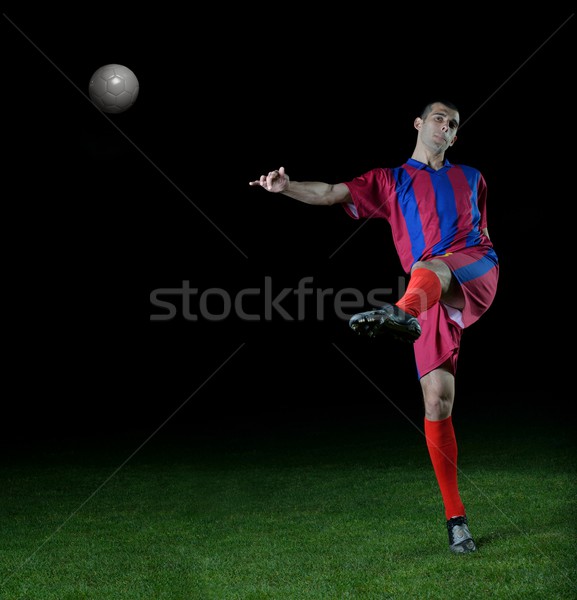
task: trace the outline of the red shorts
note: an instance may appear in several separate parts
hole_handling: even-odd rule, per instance
[[[457,310],[440,301],[419,316],[419,320],[422,330],[421,336],[413,344],[418,376],[420,378],[445,363],[448,369],[455,375],[461,338],[463,330],[478,320],[491,305],[496,293],[499,271],[499,267],[495,254],[488,254],[486,249],[474,248],[443,256],[435,257],[448,265],[454,276],[459,282],[464,295],[465,303],[462,310]]]

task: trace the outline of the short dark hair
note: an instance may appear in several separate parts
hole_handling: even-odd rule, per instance
[[[437,99],[428,103],[424,108],[421,113],[420,117],[424,120],[430,113],[434,104],[439,103],[443,104],[443,105],[452,110],[459,112],[458,107],[453,103],[449,101],[441,99]]]

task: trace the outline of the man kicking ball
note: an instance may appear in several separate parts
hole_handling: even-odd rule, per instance
[[[323,205],[342,204],[352,219],[381,218],[388,221],[402,267],[410,276],[406,291],[396,303],[354,315],[349,322],[351,328],[360,335],[373,336],[387,333],[413,344],[417,370],[424,401],[424,429],[427,446],[444,505],[450,550],[455,553],[470,553],[477,549],[469,529],[466,512],[458,489],[457,466],[457,444],[452,419],[452,411],[455,395],[455,377],[462,333],[485,313],[494,300],[499,274],[499,262],[488,233],[486,208],[487,188],[483,175],[474,167],[450,164],[444,153],[456,142],[460,116],[457,107],[449,101],[435,101],[428,104],[414,121],[417,138],[412,156],[401,167],[373,169],[349,181],[335,184],[292,181],[282,167],[248,183],[308,204]]]

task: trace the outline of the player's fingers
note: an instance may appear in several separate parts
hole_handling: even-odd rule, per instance
[[[267,180],[266,176],[262,175],[258,180],[256,180],[249,182],[249,185],[255,186],[258,185],[265,187],[266,187],[267,184]]]
[[[262,175],[259,180],[249,181],[249,185],[254,186],[259,185],[266,188],[266,189],[271,190],[274,182],[277,178],[284,176],[284,168],[281,167],[281,170],[277,170],[269,172],[268,176]]]

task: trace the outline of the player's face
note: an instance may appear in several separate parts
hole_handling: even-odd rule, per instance
[[[449,147],[453,145],[457,138],[456,134],[459,124],[459,115],[457,111],[451,109],[440,103],[435,103],[432,108],[431,112],[423,119],[418,118],[415,123],[422,141],[425,145],[436,152],[443,152]]]

